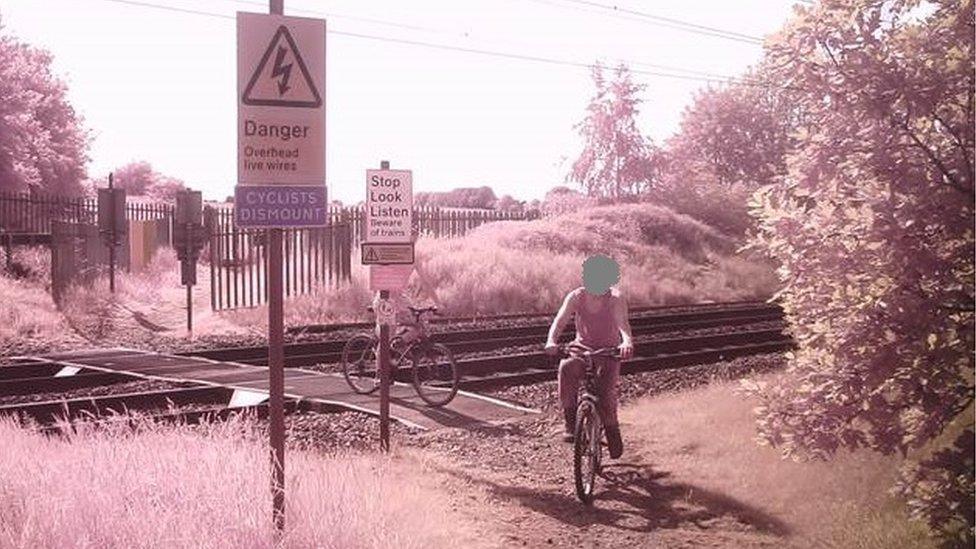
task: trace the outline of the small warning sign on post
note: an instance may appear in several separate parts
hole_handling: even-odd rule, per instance
[[[414,243],[362,243],[361,247],[362,265],[414,264]]]

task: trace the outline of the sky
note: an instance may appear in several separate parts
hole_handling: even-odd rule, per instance
[[[779,29],[792,12],[793,0],[688,0],[620,1],[616,12],[594,4],[613,5],[615,0],[410,0],[285,0],[285,15],[326,18],[326,177],[330,198],[355,203],[365,197],[365,171],[388,159],[393,168],[413,170],[414,192],[490,185],[498,196],[509,194],[520,200],[540,199],[551,187],[563,184],[572,161],[583,145],[574,127],[583,117],[594,88],[587,68],[406,44],[417,42],[577,63],[629,64],[644,89],[638,123],[642,132],[658,144],[678,130],[682,110],[691,103],[696,91],[713,84],[699,79],[703,73],[735,77],[761,58],[761,45],[680,29],[662,17],[760,38]],[[267,12],[267,2],[251,0],[0,0],[0,18],[5,32],[53,52],[55,73],[68,82],[69,99],[93,134],[89,175],[95,178],[131,161],[146,160],[157,170],[180,179],[212,200],[232,195],[236,176],[237,132],[236,11]]]

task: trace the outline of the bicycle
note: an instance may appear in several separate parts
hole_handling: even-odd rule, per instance
[[[603,425],[599,410],[599,393],[597,389],[597,382],[600,372],[599,368],[594,366],[594,358],[609,358],[619,356],[617,347],[593,349],[579,343],[575,342],[560,347],[560,357],[584,358],[586,364],[584,380],[579,389],[577,402],[576,421],[574,429],[574,454],[573,463],[576,495],[586,505],[592,504],[597,475],[601,472]]]
[[[391,376],[409,360],[412,365],[414,387],[418,394],[428,405],[438,407],[448,404],[458,393],[460,377],[452,352],[444,345],[433,341],[430,336],[426,320],[426,314],[437,314],[437,307],[416,308],[408,307],[415,320],[415,331],[411,334],[408,328],[390,339],[390,356]],[[371,394],[379,388],[379,379],[376,368],[379,341],[376,335],[359,334],[350,339],[344,346],[341,357],[343,374],[347,382],[357,394]]]

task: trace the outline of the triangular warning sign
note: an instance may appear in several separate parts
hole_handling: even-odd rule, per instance
[[[310,76],[304,61],[290,33],[285,25],[280,25],[249,81],[242,96],[242,102],[247,105],[310,108],[317,108],[321,106],[321,98]]]
[[[368,261],[378,261],[379,259],[374,247],[368,247],[366,251],[366,258],[364,258]]]

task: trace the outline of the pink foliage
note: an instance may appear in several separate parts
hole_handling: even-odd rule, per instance
[[[592,197],[605,197],[615,199],[639,194],[647,188],[653,172],[653,146],[640,132],[635,121],[640,101],[637,95],[645,86],[634,83],[627,68],[622,64],[615,70],[613,82],[604,78],[602,66],[597,65],[593,70],[592,76],[596,87],[596,92],[587,109],[587,117],[576,127],[584,140],[584,148],[573,164],[568,180],[580,184],[586,194]]]
[[[790,135],[797,123],[797,115],[782,87],[771,81],[764,67],[760,67],[742,78],[749,83],[734,83],[700,92],[683,115],[680,131],[667,142],[661,156],[657,181],[649,196],[655,201],[702,220],[730,234],[742,235],[755,226],[747,207],[748,198],[758,187],[775,182],[786,173],[786,159],[796,142]]]
[[[89,136],[82,126],[81,119],[67,101],[65,84],[51,73],[51,57],[49,53],[22,43],[8,35],[0,35],[0,190],[22,191],[32,188],[56,194],[78,194],[82,191],[81,182],[85,179]]]
[[[806,452],[823,457],[841,448],[867,447],[888,453],[917,449],[933,441],[968,407],[968,429],[972,429],[973,380],[974,212],[974,16],[972,0],[932,2],[923,9],[915,2],[824,0],[799,13],[780,35],[767,42],[769,63],[776,78],[790,86],[790,99],[802,114],[796,151],[788,158],[786,179],[763,190],[754,205],[763,229],[756,242],[781,262],[782,299],[800,348],[792,359],[789,381],[770,390],[759,414],[762,437],[789,453]],[[970,503],[946,501],[958,513],[973,514]]]
[[[177,192],[187,189],[182,181],[155,171],[149,162],[143,161],[136,161],[116,169],[113,173],[113,182],[116,187],[125,189],[129,196],[143,196],[157,200],[175,200]],[[96,186],[103,187],[107,185],[107,176],[96,182]]]

